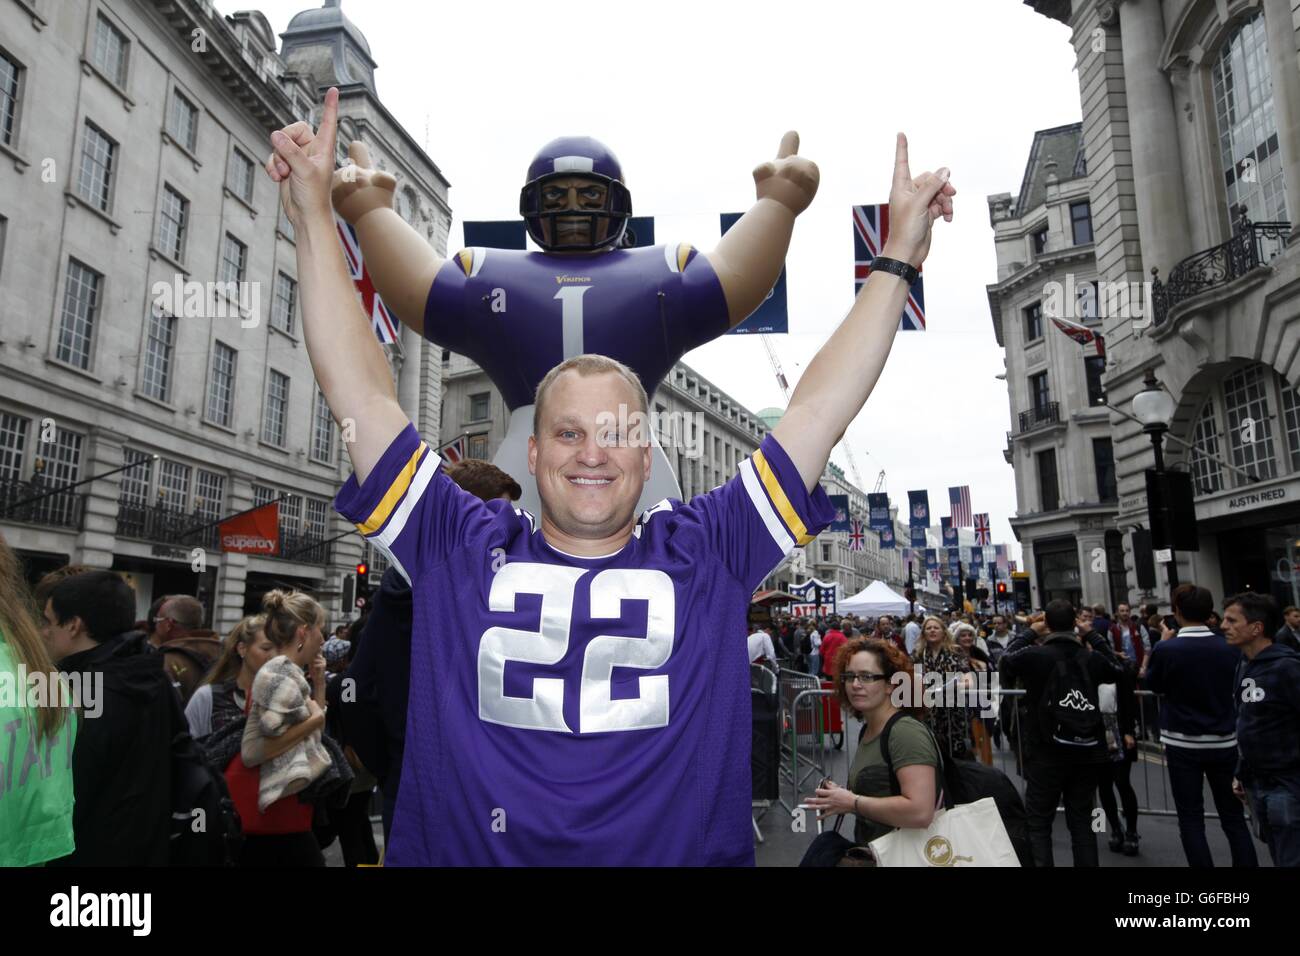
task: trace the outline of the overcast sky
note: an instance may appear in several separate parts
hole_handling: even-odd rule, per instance
[[[718,212],[746,210],[754,200],[752,166],[773,156],[785,129],[799,130],[802,153],[819,164],[822,184],[813,205],[799,218],[787,261],[790,335],[770,336],[792,386],[852,303],[851,204],[887,201],[895,131],[908,133],[913,173],[947,164],[958,192],[953,223],[939,223],[924,274],[928,331],[898,334],[882,379],[847,434],[867,492],[883,468],[891,501],[905,509],[908,489],[928,488],[933,515],[947,514],[947,486],[970,484],[974,512],[990,511],[994,538],[1020,553],[1007,521],[1016,508],[1013,474],[1001,455],[1011,418],[1000,350],[994,338],[985,287],[997,277],[986,196],[1018,191],[1034,131],[1080,120],[1080,103],[1069,29],[1014,0],[858,0],[854,4],[632,0],[583,7],[511,0],[419,4],[386,0],[344,0],[343,9],[369,40],[381,100],[430,155],[452,184],[451,252],[460,246],[462,219],[513,219],[527,163],[539,145],[560,134],[592,134],[613,148],[622,162],[637,214],[656,216],[656,241],[687,240],[708,251],[718,239]],[[758,338],[728,335],[687,355],[684,361],[752,410],[785,403]],[[256,3],[278,35],[305,0],[261,0]],[[224,14],[240,8],[233,0],[217,0]]]

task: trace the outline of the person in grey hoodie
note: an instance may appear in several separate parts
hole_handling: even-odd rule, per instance
[[[1300,867],[1300,654],[1273,640],[1276,605],[1268,595],[1247,592],[1226,600],[1222,626],[1228,643],[1242,651],[1244,658],[1237,686],[1237,738],[1239,755],[1233,789],[1240,799],[1249,800],[1276,867]]]

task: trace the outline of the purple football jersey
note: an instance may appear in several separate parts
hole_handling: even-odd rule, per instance
[[[667,499],[645,513],[624,549],[602,558],[570,557],[547,544],[531,516],[504,501],[480,502],[443,475],[440,460],[409,425],[393,442],[363,486],[350,477],[335,504],[413,585],[414,601],[410,692],[401,782],[386,862],[395,865],[752,865],[750,757],[751,711],[745,616],[753,590],[795,546],[806,543],[830,522],[831,507],[820,485],[810,496],[785,452],[771,435],[726,484],[685,504]]]
[[[680,356],[728,331],[728,311],[721,285],[706,257],[684,244],[626,249],[583,255],[556,255],[530,251],[472,248],[460,251],[443,265],[430,288],[424,319],[424,335],[438,344],[468,357],[483,367],[511,410],[532,403],[537,385],[549,370],[566,359],[582,353],[597,353],[619,360],[636,372],[650,395]]]

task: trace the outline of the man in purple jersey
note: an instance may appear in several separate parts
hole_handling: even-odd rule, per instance
[[[750,822],[750,697],[746,645],[714,639],[741,626],[753,588],[797,545],[809,542],[830,520],[830,503],[817,483],[832,448],[871,392],[887,357],[914,271],[927,256],[933,219],[952,216],[946,169],[912,179],[901,133],[890,200],[895,219],[889,242],[851,311],[802,378],[784,417],[730,481],[687,504],[666,499],[637,518],[635,506],[651,467],[650,449],[607,424],[618,406],[646,409],[645,390],[632,370],[605,357],[582,354],[549,371],[539,386],[528,461],[543,503],[539,519],[504,502],[484,503],[455,487],[401,410],[384,358],[350,290],[328,202],[337,124],[337,89],[327,92],[320,131],[295,138],[276,130],[271,144],[289,172],[281,178],[281,199],[295,228],[306,341],[318,381],[335,417],[356,421],[348,451],[355,470],[335,504],[412,584],[415,607],[406,751],[388,861],[395,864],[749,864],[754,860]],[[893,823],[887,799],[874,811],[880,822]]]
[[[584,353],[602,353],[628,364],[651,394],[679,358],[745,320],[763,301],[779,277],[796,218],[813,200],[819,182],[817,166],[798,154],[798,134],[787,132],[775,158],[754,169],[757,203],[706,254],[685,243],[631,249],[622,247],[632,203],[621,165],[611,149],[589,136],[564,136],[543,145],[530,163],[520,197],[520,213],[540,251],[468,248],[444,261],[393,208],[396,179],[373,168],[366,145],[356,140],[348,147],[352,163],[334,173],[333,202],[338,214],[354,226],[373,282],[389,308],[410,328],[482,365],[511,412],[506,435],[492,462],[510,474],[523,475],[535,388],[547,371],[562,360]],[[666,456],[656,445],[651,475],[639,503],[639,511],[680,490]],[[536,512],[540,505],[533,482],[524,481],[521,505]],[[288,170],[272,156],[266,168],[277,179]],[[291,138],[311,130],[304,122],[286,129]]]

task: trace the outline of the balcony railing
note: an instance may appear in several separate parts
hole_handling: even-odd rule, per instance
[[[140,539],[179,546],[202,547],[215,550],[217,546],[217,530],[215,526],[195,531],[213,520],[210,514],[186,512],[162,506],[147,506],[119,503],[116,532],[119,536]]]
[[[1243,214],[1236,222],[1234,236],[1226,242],[1188,257],[1173,267],[1166,282],[1161,282],[1156,269],[1152,268],[1152,305],[1153,321],[1156,326],[1163,324],[1170,310],[1183,301],[1211,289],[1231,282],[1266,264],[1283,250],[1290,235],[1291,225],[1286,222],[1251,223]]]
[[[1052,401],[1019,413],[1019,433],[1025,433],[1043,427],[1060,422],[1059,402]]]
[[[73,490],[61,491],[25,504],[20,503],[50,492],[53,485],[39,479],[27,482],[0,478],[0,521],[26,523],[78,531],[82,530],[84,517],[86,495]]]
[[[121,503],[118,510],[117,531],[118,536],[141,539],[181,547],[203,547],[214,551],[219,548],[219,528],[215,525],[207,526],[215,519],[208,513],[186,512],[161,506],[140,506]],[[329,562],[330,546],[317,534],[297,534],[281,530],[279,537],[279,549],[276,554],[268,556],[309,564],[325,564]]]

